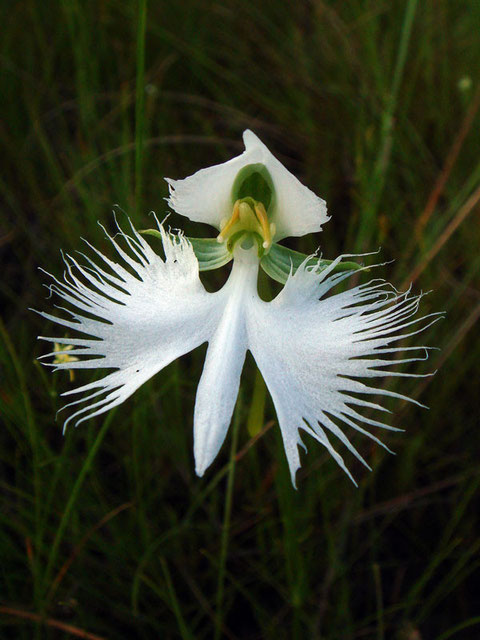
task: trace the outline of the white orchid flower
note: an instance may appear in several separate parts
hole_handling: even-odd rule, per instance
[[[399,293],[379,279],[330,296],[330,290],[353,272],[353,267],[341,271],[343,255],[330,263],[292,252],[276,243],[282,238],[318,231],[327,218],[325,202],[300,183],[250,130],[244,133],[245,152],[228,162],[202,170],[183,180],[167,180],[170,186],[169,206],[192,220],[209,223],[220,231],[216,241],[187,239],[181,232],[174,234],[158,224],[165,257],[161,258],[131,224],[130,236],[120,228],[115,237],[108,236],[120,260],[116,263],[90,245],[98,261],[84,255],[85,264],[65,255],[66,270],[63,281],[55,279],[48,288],[71,306],[68,319],[41,312],[42,316],[85,337],[40,337],[52,343],[63,343],[68,358],[61,362],[58,350],[52,351],[54,369],[113,369],[105,377],[62,394],[66,396],[84,394],[66,406],[80,405],[65,423],[79,423],[110,410],[130,397],[144,382],[179,357],[207,341],[208,349],[196,396],[194,416],[194,452],[197,475],[202,476],[220,450],[230,424],[247,350],[251,351],[273,399],[294,485],[299,462],[300,429],[322,443],[351,478],[342,458],[327,438],[331,433],[368,467],[343,430],[358,431],[383,444],[363,427],[399,430],[359,412],[364,408],[388,411],[364,397],[372,393],[409,399],[382,387],[369,387],[359,379],[413,375],[391,371],[390,366],[425,359],[427,347],[396,347],[401,339],[419,333],[438,319],[439,313],[415,319],[421,296]],[[233,268],[225,285],[218,292],[208,293],[200,281],[199,270],[218,267],[233,258]],[[259,265],[286,285],[271,303],[261,300],[256,289]],[[395,359],[397,352],[421,350],[421,356]]]

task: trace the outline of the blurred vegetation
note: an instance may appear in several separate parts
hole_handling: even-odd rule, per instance
[[[479,537],[478,320],[480,313],[480,194],[479,115],[480,3],[461,0],[248,1],[129,2],[125,0],[12,0],[1,4],[0,232],[2,313],[0,400],[3,425],[0,435],[0,637],[21,639],[60,638],[212,638],[215,623],[225,638],[459,640],[477,637],[480,625]],[[202,167],[227,160],[242,150],[241,131],[251,127],[302,181],[327,200],[332,218],[321,234],[291,241],[291,247],[310,252],[320,244],[326,259],[345,252],[382,249],[382,260],[396,260],[381,271],[395,286],[433,291],[422,302],[424,312],[446,310],[446,319],[429,329],[425,342],[442,348],[414,371],[440,370],[433,378],[399,380],[399,390],[423,401],[430,411],[393,401],[394,423],[407,433],[386,435],[386,443],[399,454],[394,458],[366,439],[354,440],[373,467],[372,474],[346,458],[360,485],[357,491],[318,444],[310,441],[296,492],[291,488],[274,411],[269,399],[255,439],[246,430],[255,377],[255,363],[247,361],[236,416],[239,438],[228,535],[222,537],[229,443],[201,481],[193,474],[192,407],[205,352],[204,347],[174,363],[142,387],[124,406],[63,434],[54,414],[63,404],[58,394],[72,386],[68,376],[43,370],[35,360],[46,348],[34,339],[52,328],[26,309],[49,307],[38,266],[58,275],[63,271],[59,251],[81,249],[80,235],[109,252],[99,221],[111,227],[111,205],[118,203],[141,229],[151,225],[148,212],[166,213],[164,176],[183,177]],[[222,538],[227,550],[221,627],[217,610]],[[193,235],[212,233],[172,214],[171,221]]]

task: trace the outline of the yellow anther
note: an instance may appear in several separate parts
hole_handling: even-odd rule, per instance
[[[221,230],[221,233],[217,236],[217,240],[220,244],[224,241],[227,236],[228,232],[237,221],[238,221],[240,212],[240,200],[237,200],[234,205],[232,215],[225,225]]]
[[[270,231],[271,233],[270,225],[268,219],[266,210],[262,202],[257,202],[255,205],[255,212],[258,219],[260,223],[262,230],[262,235],[264,239],[263,246],[266,249],[270,247],[272,241]]]

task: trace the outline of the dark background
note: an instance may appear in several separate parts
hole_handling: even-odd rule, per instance
[[[97,220],[112,228],[111,206],[118,203],[141,229],[152,225],[147,212],[166,213],[164,176],[181,178],[207,165],[224,161],[242,151],[241,132],[251,127],[292,172],[327,201],[332,218],[321,235],[290,241],[290,246],[309,253],[320,245],[324,256],[382,248],[382,259],[395,261],[380,274],[401,289],[413,282],[414,292],[433,290],[422,302],[423,312],[446,310],[446,319],[432,327],[422,340],[441,349],[413,370],[419,374],[439,368],[434,378],[392,380],[388,388],[409,394],[430,407],[429,411],[397,401],[388,405],[394,412],[391,423],[407,432],[384,437],[395,458],[364,438],[353,439],[374,469],[371,474],[349,457],[345,458],[360,485],[356,490],[319,445],[311,441],[298,478],[299,491],[291,488],[273,408],[268,399],[260,437],[253,447],[246,428],[255,374],[254,361],[247,361],[237,413],[240,431],[225,579],[222,637],[429,640],[477,638],[479,624],[478,383],[480,294],[479,31],[480,3],[460,0],[388,1],[207,1],[161,2],[12,0],[0,5],[0,252],[2,307],[0,401],[3,426],[0,435],[0,636],[7,638],[212,638],[217,611],[216,600],[229,444],[201,481],[193,474],[192,406],[206,348],[177,361],[145,385],[123,407],[62,434],[54,415],[63,403],[58,395],[72,384],[64,372],[52,375],[35,361],[45,348],[35,336],[51,332],[49,324],[26,310],[50,306],[38,266],[58,276],[62,270],[59,250],[81,249],[80,235],[109,252]],[[209,235],[211,231],[172,215],[171,221],[193,235]],[[212,286],[226,276],[213,275]]]

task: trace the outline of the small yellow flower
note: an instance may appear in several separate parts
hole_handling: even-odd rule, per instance
[[[66,363],[71,362],[78,361],[78,358],[69,354],[64,352],[72,350],[74,348],[73,345],[64,345],[60,343],[54,343],[54,352],[58,355],[55,355],[53,362],[55,364]],[[74,382],[74,370],[70,368],[69,373],[70,382]]]

